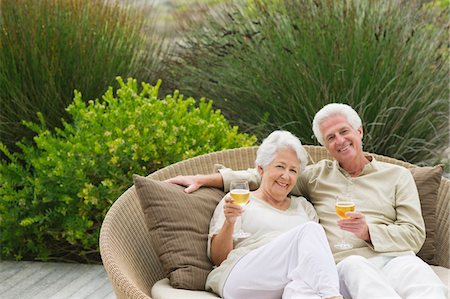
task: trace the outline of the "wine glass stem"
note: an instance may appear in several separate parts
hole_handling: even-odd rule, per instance
[[[243,225],[242,216],[242,215],[238,217],[239,223],[239,232],[243,232],[242,223]]]
[[[345,230],[341,229],[341,243],[347,243],[346,237]]]

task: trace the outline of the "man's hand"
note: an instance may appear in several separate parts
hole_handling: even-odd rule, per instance
[[[165,180],[166,182],[183,186],[188,187],[183,190],[187,193],[190,193],[195,191],[202,187],[202,183],[200,177],[198,176],[182,176],[181,175]]]
[[[348,212],[344,215],[351,218],[347,219],[342,219],[338,221],[338,224],[341,229],[351,232],[357,236],[359,238],[365,241],[369,242],[371,241],[368,226],[366,222],[364,214],[363,214],[359,212]]]
[[[176,184],[187,187],[184,191],[188,194],[197,190],[201,187],[204,186],[220,188],[223,188],[223,182],[222,177],[219,172],[214,174],[202,175],[196,175],[178,176],[165,180],[166,182]]]

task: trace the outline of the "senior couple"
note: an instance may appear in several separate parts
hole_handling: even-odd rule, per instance
[[[203,186],[225,187],[226,192],[232,179],[246,179],[260,187],[251,193],[250,203],[246,208],[242,228],[252,234],[249,238],[233,240],[233,233],[237,217],[242,214],[242,208],[227,194],[218,205],[211,220],[208,249],[208,254],[215,266],[207,278],[206,287],[225,298],[253,298],[257,299],[284,298],[447,298],[447,288],[428,265],[415,255],[421,247],[425,239],[425,229],[417,189],[411,173],[405,168],[377,161],[371,156],[365,156],[362,147],[363,130],[361,119],[354,109],[347,105],[335,103],[324,106],[314,117],[313,130],[317,139],[336,160],[324,160],[306,167],[307,154],[297,137],[286,131],[275,131],[264,140],[257,151],[256,169],[241,171],[222,169],[219,173],[207,175],[179,176],[167,181],[186,186],[186,192],[192,192]],[[345,213],[348,219],[338,220],[335,211],[335,196],[351,194],[357,206],[357,211]],[[343,230],[349,232],[352,249],[338,250],[333,247],[341,236]],[[298,197],[289,194],[303,195]]]

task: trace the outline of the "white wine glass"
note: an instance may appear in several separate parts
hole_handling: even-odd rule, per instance
[[[336,198],[335,205],[336,214],[342,219],[349,219],[349,217],[345,216],[346,212],[354,212],[355,210],[355,204],[352,200],[350,196],[341,197],[337,196]],[[347,242],[346,237],[346,233],[343,229],[341,239],[338,244],[335,244],[334,247],[340,250],[344,250],[353,248],[353,245]]]
[[[234,203],[239,205],[243,208],[249,202],[250,196],[249,183],[245,180],[233,180],[230,184],[230,195],[233,199]],[[232,236],[236,239],[245,238],[249,237],[252,233],[244,232],[242,228],[242,216],[239,216],[238,218],[240,222],[239,231],[235,232]]]

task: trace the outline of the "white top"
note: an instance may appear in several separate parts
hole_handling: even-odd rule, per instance
[[[242,217],[242,227],[244,231],[253,234],[249,237],[244,239],[235,240],[234,244],[234,248],[228,255],[226,260],[219,266],[214,268],[208,276],[206,283],[206,289],[211,290],[222,296],[222,289],[229,273],[237,261],[247,253],[254,249],[258,248],[269,242],[282,233],[308,221],[313,221],[318,222],[318,217],[313,207],[305,198],[292,196],[290,207],[286,210],[280,210],[273,207],[264,201],[259,199],[251,194],[249,203],[244,207],[245,211]],[[210,257],[210,248],[212,236],[218,233],[221,229],[225,220],[223,209],[225,202],[225,196],[217,206],[211,219],[208,240],[208,257]],[[235,231],[239,230],[241,221],[237,220],[235,226]]]

